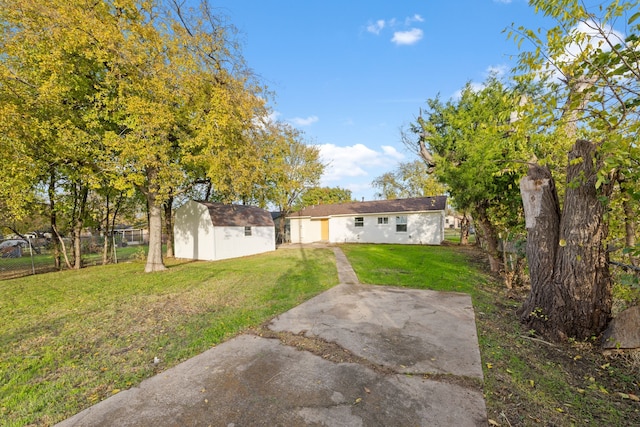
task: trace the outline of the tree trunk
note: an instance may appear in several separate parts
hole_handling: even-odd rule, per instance
[[[174,245],[173,247],[174,239],[173,228],[172,215],[172,211],[173,197],[169,197],[167,201],[163,204],[164,210],[164,225],[166,237],[166,258],[174,258]]]
[[[81,184],[79,184],[74,188],[79,188],[79,194],[76,194],[76,201],[75,199],[76,209],[74,209],[75,216],[73,229],[74,237],[73,245],[74,265],[74,269],[82,269],[82,249],[81,245],[82,243],[81,238],[82,230],[84,226],[84,222],[86,210],[86,206],[88,195],[88,187]]]
[[[278,243],[283,244],[281,243],[285,243],[286,223],[286,219],[290,212],[291,211],[287,209],[283,209],[281,206],[280,211],[280,216],[278,222]]]
[[[62,268],[60,248],[60,242],[61,238],[57,231],[57,216],[55,202],[55,186],[56,178],[55,173],[52,169],[50,172],[50,179],[48,191],[50,215],[50,224],[52,232],[52,239],[53,251],[54,265],[57,270],[61,270]]]
[[[469,217],[465,214],[464,213],[460,222],[460,244],[463,245],[468,245],[469,243],[470,225],[470,221]]]
[[[481,228],[486,246],[485,250],[487,254],[490,266],[491,273],[500,273],[503,268],[502,262],[500,258],[498,247],[498,237],[495,228],[489,219],[486,212],[486,207],[481,205],[476,207],[476,223]]]
[[[559,241],[560,207],[554,181],[550,171],[546,166],[530,165],[528,173],[520,182],[520,188],[525,215],[527,238],[525,250],[530,272],[531,291],[518,313],[523,321],[532,329],[539,331],[544,330],[547,319],[543,312],[548,312],[542,308],[551,305],[550,299],[554,293],[552,281],[553,277],[556,253]]]
[[[608,228],[604,218],[606,207],[603,201],[610,195],[612,186],[608,183],[596,189],[597,172],[600,165],[597,161],[596,145],[588,141],[578,140],[569,154],[569,165],[567,171],[567,187],[562,215],[556,221],[554,212],[557,198],[552,179],[544,177],[537,182],[531,169],[520,188],[526,189],[522,193],[525,209],[528,234],[527,253],[531,275],[532,287],[531,293],[521,311],[522,320],[532,328],[552,340],[564,340],[568,338],[587,339],[599,335],[606,327],[611,317],[611,291],[612,283],[608,267],[608,256],[605,244]],[[559,223],[557,240],[553,237],[557,227],[553,223]],[[527,193],[527,185],[534,188]]]
[[[166,270],[162,256],[162,210],[158,200],[157,170],[150,168],[147,171],[147,177],[148,187],[146,193],[148,208],[149,244],[147,260],[145,268],[145,272],[153,272]]]
[[[102,264],[105,265],[109,262],[109,251],[112,239],[110,237],[110,199],[108,191],[105,197],[105,213],[104,226],[102,230],[104,240],[103,243],[103,247]]]

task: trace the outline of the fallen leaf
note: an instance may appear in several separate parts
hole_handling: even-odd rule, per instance
[[[112,392],[112,394],[116,394],[120,392],[120,389],[113,389]]]
[[[490,419],[488,421],[489,425],[494,426],[500,427],[499,426],[501,425],[494,420]]]
[[[492,369],[493,367],[492,363],[488,363],[487,361],[486,365],[487,369]]]
[[[364,391],[367,393],[371,393],[370,389],[369,389],[366,387],[364,387]]]
[[[637,401],[635,402],[640,402],[640,397],[639,397],[636,395],[629,393],[628,395],[630,400]]]
[[[581,355],[577,355],[572,359],[575,361],[582,359],[582,356]]]
[[[630,399],[630,396],[627,394],[626,393],[618,392],[617,395],[621,397],[623,399]]]
[[[363,399],[359,397],[359,398],[356,399],[354,403],[355,404],[359,404],[362,400]]]
[[[555,408],[556,411],[560,413],[564,413],[565,411],[561,408]]]
[[[529,380],[529,384],[532,388],[533,386],[534,388],[535,384],[534,380]]]

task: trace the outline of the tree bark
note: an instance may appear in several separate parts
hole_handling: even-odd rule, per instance
[[[60,237],[57,231],[57,216],[55,200],[56,190],[55,192],[56,175],[54,170],[52,169],[49,176],[50,180],[48,190],[50,217],[50,224],[52,231],[52,237],[51,242],[53,246],[53,253],[54,265],[57,270],[62,270],[60,247],[61,235]]]
[[[465,215],[464,213],[460,222],[460,245],[468,245],[469,243],[470,225],[470,219],[467,215],[466,212]]]
[[[544,176],[536,184],[536,168],[532,168],[521,186],[525,207],[528,234],[527,253],[531,276],[531,294],[521,309],[522,321],[549,339],[560,341],[568,338],[587,339],[598,335],[606,328],[611,317],[611,291],[612,283],[608,267],[608,255],[605,245],[608,227],[604,218],[606,210],[605,201],[611,192],[612,184],[606,184],[596,189],[597,174],[600,164],[597,158],[596,145],[588,141],[578,140],[569,154],[569,165],[567,171],[567,187],[562,215],[555,219],[556,196],[552,178]],[[533,191],[526,190],[533,183]],[[555,239],[556,225],[559,231]]]
[[[173,247],[174,240],[172,214],[173,197],[169,197],[167,201],[163,204],[164,210],[164,224],[166,239],[166,258],[174,258],[174,245]]]
[[[531,328],[538,331],[544,330],[547,320],[543,312],[547,312],[542,308],[552,305],[549,299],[553,294],[553,277],[555,262],[555,258],[559,240],[560,214],[560,207],[554,181],[549,168],[536,165],[530,165],[528,173],[520,182],[520,189],[524,208],[527,233],[527,240],[525,250],[530,272],[531,291],[518,313],[523,321]]]
[[[153,272],[166,270],[162,256],[162,210],[158,200],[158,193],[159,187],[157,183],[157,170],[153,168],[147,168],[147,177],[148,187],[146,193],[148,208],[149,244],[147,260],[145,268],[145,272]]]
[[[73,234],[74,238],[73,241],[74,269],[82,269],[82,242],[81,237],[85,219],[87,198],[88,198],[88,187],[82,184],[78,184],[73,187],[78,190],[75,195],[76,200],[74,202],[75,204],[73,224]]]
[[[476,223],[481,228],[483,237],[486,244],[486,251],[490,266],[491,273],[500,273],[503,269],[503,265],[499,255],[498,244],[498,237],[495,228],[489,219],[486,210],[486,206],[481,205],[476,207]]]

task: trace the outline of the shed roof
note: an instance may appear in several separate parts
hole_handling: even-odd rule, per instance
[[[199,201],[195,201],[207,207],[214,226],[274,226],[271,214],[266,210],[253,206],[228,204]]]
[[[289,217],[326,217],[336,215],[363,214],[372,214],[414,212],[435,211],[446,210],[446,196],[436,196],[434,197],[427,197],[387,200],[381,200],[335,204],[308,206],[297,212],[292,213]]]

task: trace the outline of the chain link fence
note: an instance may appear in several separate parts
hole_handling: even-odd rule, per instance
[[[2,280],[47,272],[56,271],[53,246],[51,239],[39,237],[25,239],[17,238],[0,240],[0,280]],[[105,257],[105,237],[99,236],[83,236],[81,240],[82,266],[101,265],[105,263],[115,263],[133,259],[145,259],[147,251],[146,231],[140,230],[118,230],[108,237],[110,243]],[[68,261],[73,264],[73,244],[70,239],[62,238]],[[60,255],[62,269],[67,268],[63,253]]]

